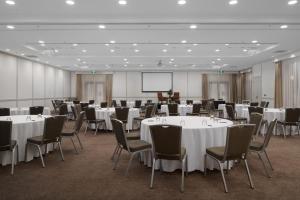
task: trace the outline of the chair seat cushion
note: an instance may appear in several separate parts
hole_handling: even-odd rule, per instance
[[[186,113],[187,116],[199,116],[199,113]]]
[[[233,120],[238,121],[247,121],[247,118],[239,117],[237,117]]]
[[[29,138],[28,137],[27,142],[40,145],[43,144],[43,136],[36,136],[34,137]],[[46,140],[47,141],[44,140],[45,143],[49,142]]]
[[[254,151],[258,151],[262,150],[263,146],[263,144],[259,142],[255,141],[251,141],[249,148],[249,149]]]
[[[128,146],[131,152],[135,152],[147,149],[151,149],[152,147],[153,146],[149,143],[143,140],[129,140],[128,142]]]
[[[300,123],[298,122],[290,122],[282,121],[278,121],[278,125],[279,124],[290,126],[296,126]]]
[[[63,132],[62,131],[61,136],[74,136],[75,134],[75,132],[70,132],[72,131],[68,132]]]
[[[211,147],[206,149],[206,153],[215,158],[219,160],[222,160],[224,156],[225,151],[225,147],[223,146],[219,146],[221,147]]]
[[[138,132],[135,132],[131,133],[127,133],[126,136],[127,140],[139,140],[140,138],[140,134]]]
[[[11,145],[1,146],[0,147],[0,151],[10,151],[11,150],[17,145],[17,141],[15,140],[11,140]]]
[[[141,121],[145,119],[145,117],[135,117],[134,120],[136,120]]]
[[[179,116],[179,113],[169,113],[169,116]]]
[[[180,155],[164,154],[159,153],[155,153],[155,155],[157,159],[172,160],[182,160],[186,154],[186,149],[183,147],[181,147],[181,150]]]
[[[104,123],[106,121],[103,119],[99,119],[95,120],[88,120],[89,123]]]

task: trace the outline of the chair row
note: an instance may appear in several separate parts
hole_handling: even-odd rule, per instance
[[[42,115],[44,110],[44,106],[31,106],[33,107],[29,107],[29,114],[32,115],[37,115],[41,114]],[[0,116],[10,116],[10,108],[0,108]]]

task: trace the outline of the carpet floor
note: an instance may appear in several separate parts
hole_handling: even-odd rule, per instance
[[[285,139],[277,136],[272,137],[268,149],[269,156],[275,169],[272,173],[272,178],[267,178],[264,172],[262,164],[256,154],[250,154],[248,158],[249,165],[255,187],[255,190],[250,189],[244,165],[242,164],[237,165],[227,174],[225,174],[229,190],[228,194],[224,193],[222,181],[220,172],[216,170],[205,176],[201,172],[197,171],[189,174],[185,179],[185,192],[181,193],[179,189],[180,185],[180,171],[176,171],[172,173],[164,173],[156,172],[154,182],[154,189],[149,189],[151,168],[141,165],[137,159],[133,162],[128,178],[124,176],[129,158],[128,154],[122,153],[120,162],[116,170],[112,170],[112,162],[110,158],[115,146],[115,136],[110,132],[105,133],[101,132],[95,137],[90,130],[86,135],[80,134],[84,148],[79,154],[75,154],[71,141],[66,138],[63,143],[63,148],[65,161],[61,161],[58,150],[47,155],[45,159],[46,168],[42,168],[40,159],[37,158],[27,163],[21,162],[16,167],[14,176],[10,176],[10,166],[4,166],[0,167],[0,200],[22,200],[26,199],[30,200],[39,199],[48,200],[78,199],[95,200],[104,199],[108,200],[113,199],[126,199],[135,200],[158,199],[163,200],[170,199],[174,200],[178,199],[203,199],[207,200],[212,199],[241,199],[245,200],[252,199],[278,199],[282,200],[289,199],[293,200],[300,199],[300,136],[292,136]]]

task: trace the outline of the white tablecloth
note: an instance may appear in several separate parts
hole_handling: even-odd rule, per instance
[[[193,105],[184,105],[180,104],[179,106],[178,104],[178,112],[180,116],[186,116],[186,113],[192,113]],[[167,116],[169,116],[169,114],[168,105],[161,105],[161,112],[166,112]]]
[[[29,107],[24,107],[22,108],[10,108],[10,115],[29,115]],[[44,115],[48,115],[52,114],[50,112],[50,108],[48,107],[44,107],[43,115],[44,113]]]
[[[110,119],[110,114],[111,116],[114,112],[115,114],[115,108],[99,108],[101,109],[96,109],[96,118],[99,119],[105,119],[106,124],[106,128],[109,130],[112,130],[112,125]],[[129,111],[128,118],[128,122],[126,126],[126,129],[133,130],[131,129],[136,128],[138,127],[133,127],[132,121],[133,123],[133,118],[138,117],[140,116],[139,111],[139,109],[135,108],[130,108]]]
[[[242,117],[243,115],[242,110],[245,108],[247,108],[251,105],[245,104],[235,104],[235,110],[237,114],[238,117]],[[218,108],[219,110],[223,110],[224,116],[225,118],[229,117],[227,115],[226,109],[226,105],[225,107],[226,104],[219,104]]]
[[[165,117],[155,118],[146,119],[142,121],[141,130],[141,139],[146,141],[152,143],[149,126],[164,123],[162,124],[183,125],[182,134],[182,146],[186,148],[188,156],[188,171],[204,170],[204,156],[206,152],[206,148],[217,146],[225,146],[226,140],[227,131],[227,127],[233,124],[232,122],[228,120],[222,119],[217,122],[207,117],[187,116],[173,116],[169,117]],[[173,171],[181,168],[181,163],[178,161],[170,161],[162,160],[162,169],[165,171]],[[148,155],[143,157],[144,162],[147,166],[151,167],[151,154],[149,153]],[[208,159],[207,165],[209,169],[217,168],[217,164],[210,158]],[[159,162],[157,162],[156,168],[159,169]]]
[[[25,115],[15,115],[17,116],[4,117],[0,117],[0,120],[11,120],[13,121],[12,130],[12,140],[16,140],[19,147],[19,161],[24,161],[25,151],[25,146],[27,142],[27,138],[43,135],[44,125],[44,117],[48,117],[47,116],[43,116],[39,117],[35,115],[31,115],[31,119],[25,120],[29,116]],[[4,152],[0,152],[0,161],[2,165],[6,165],[11,163],[11,153],[8,151]],[[38,156],[39,155],[36,149],[31,145],[29,145],[28,148],[27,157],[27,161],[28,161],[32,160],[34,156]],[[48,145],[48,150],[52,150],[52,145]],[[44,148],[41,149],[44,150]]]

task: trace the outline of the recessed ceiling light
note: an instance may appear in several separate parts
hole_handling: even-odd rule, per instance
[[[192,64],[192,67],[196,67],[196,65],[194,64]]]
[[[127,67],[127,64],[122,65],[125,67]]]
[[[176,67],[179,65],[175,64],[172,66]]]
[[[74,5],[75,3],[75,1],[71,0],[66,0],[65,3],[69,5]]]
[[[116,51],[114,49],[110,49],[111,54],[112,53]]]
[[[127,64],[129,64],[129,61],[124,62]]]
[[[279,60],[278,59],[274,59],[274,62],[278,62]]]
[[[290,0],[289,2],[288,0],[288,5],[294,5],[298,3],[298,1],[296,0]]]
[[[57,53],[60,51],[56,49],[55,48],[54,52]]]
[[[138,66],[142,67],[145,65],[141,64]]]
[[[293,58],[296,57],[295,54],[293,54],[289,56],[291,57],[289,58]]]
[[[256,46],[260,46],[262,44],[258,43],[257,42]]]
[[[166,52],[167,52],[167,49],[164,49],[161,51]]]
[[[106,42],[105,46],[109,46],[108,42],[107,44]]]
[[[138,45],[135,43],[131,45],[136,46]]]
[[[174,58],[169,59],[173,62],[174,60]]]
[[[107,27],[104,25],[99,25],[98,28],[101,29],[105,29]]]
[[[41,44],[46,43],[44,41],[40,40],[37,42]]]
[[[15,26],[11,25],[7,25],[6,28],[10,30],[16,29],[15,28]]]
[[[259,42],[257,40],[253,40],[252,43],[255,44]]]
[[[178,0],[177,3],[179,5],[185,5],[186,4],[186,0]]]
[[[23,53],[19,54],[22,56],[25,56],[25,54]]]
[[[134,50],[137,54],[140,50],[137,49]]]
[[[90,67],[86,66],[82,66],[79,68],[84,69],[88,69]]]
[[[217,49],[214,51],[219,52],[220,52],[220,49]]]
[[[188,49],[187,52],[192,52],[192,49]]]
[[[114,44],[116,42],[113,40],[111,40],[110,43]]]
[[[83,64],[86,64],[86,61],[82,61]]]
[[[83,48],[82,52],[85,53],[88,51],[84,49]]]
[[[76,60],[80,62],[82,60],[80,58],[76,58],[78,59]]]
[[[197,25],[193,25],[195,24],[191,25],[190,24],[190,29],[196,29],[197,27]]]
[[[15,5],[16,4],[15,1],[11,0],[6,0],[5,3],[9,5]]]
[[[234,5],[238,4],[238,0],[230,0],[229,3],[229,5]]]
[[[216,59],[219,61],[221,61],[221,58]]]
[[[243,49],[244,53],[245,52],[249,51],[247,49]]]
[[[71,46],[77,47],[75,46],[77,46],[79,45],[75,43]]]
[[[43,43],[41,43],[40,46],[44,47],[46,45]]]
[[[129,59],[125,58],[122,60],[126,61]]]
[[[212,61],[212,64],[215,64],[215,61]]]
[[[228,42],[227,44],[226,42],[225,46],[229,46]]]
[[[181,43],[186,43],[187,41],[186,40],[182,40]]]
[[[5,51],[10,52],[12,50],[9,49],[5,49]]]
[[[121,5],[127,5],[127,1],[125,0],[120,0],[117,2]]]
[[[163,44],[166,46],[170,45],[166,43],[167,44]]]
[[[288,27],[288,25],[281,25],[280,28],[283,29],[287,29]]]

